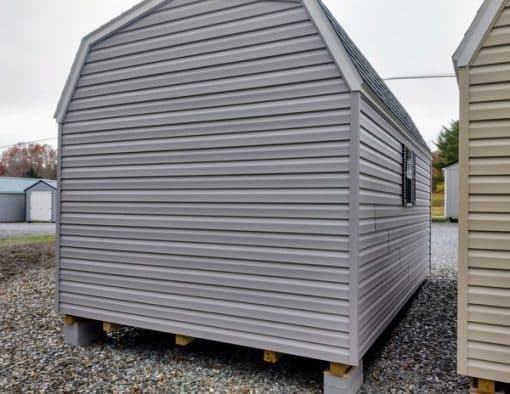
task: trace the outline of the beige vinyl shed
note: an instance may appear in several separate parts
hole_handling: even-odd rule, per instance
[[[510,382],[510,0],[486,0],[483,4],[460,46],[454,55],[454,59],[460,90],[459,229],[458,340],[458,370],[462,374],[474,377],[482,385],[479,389],[493,391],[495,382]]]
[[[60,127],[60,195],[57,297],[59,311],[71,317],[139,327],[302,356],[354,367],[430,273],[430,151],[409,115],[327,9],[317,0],[151,0],[143,2],[84,38],[55,115]],[[81,344],[80,320],[69,319],[67,340]]]

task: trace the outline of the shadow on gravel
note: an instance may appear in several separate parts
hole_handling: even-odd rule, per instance
[[[138,353],[141,355],[150,352],[158,358],[170,361],[175,365],[188,365],[193,369],[201,370],[206,369],[215,373],[218,382],[227,379],[231,383],[223,388],[228,392],[238,392],[242,393],[265,392],[260,390],[264,386],[274,392],[315,393],[322,393],[323,370],[327,368],[327,363],[321,361],[286,355],[273,365],[264,362],[262,350],[211,341],[197,339],[186,347],[173,345],[174,335],[146,330],[130,328],[125,328],[118,332],[110,334],[103,345],[126,354]],[[239,381],[239,386],[232,386],[232,379]],[[263,381],[261,387],[254,383],[259,380]]]
[[[174,346],[172,335],[127,327],[107,337],[103,342],[87,348],[73,348],[63,343],[62,318],[54,312],[54,244],[20,245],[0,251],[0,306],[5,312],[0,318],[0,330],[3,336],[0,346],[0,392],[133,392],[204,392],[239,393],[263,392],[272,393],[322,393],[322,373],[327,363],[286,355],[275,366],[262,362],[262,351],[243,347],[208,341],[198,340],[184,348]],[[468,380],[456,374],[456,293],[455,270],[436,263],[432,277],[427,280],[365,357],[365,383],[360,392],[365,394],[394,393],[466,393],[468,386]],[[446,255],[445,261],[452,259]]]
[[[467,393],[469,388],[469,380],[456,373],[456,279],[435,276],[428,279],[424,283],[368,352],[364,359],[365,371],[365,383],[360,392],[366,394],[387,392],[392,393]]]

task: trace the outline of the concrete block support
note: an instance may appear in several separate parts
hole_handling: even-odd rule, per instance
[[[64,339],[66,343],[76,346],[87,346],[104,338],[104,335],[102,327],[102,322],[91,320],[80,319],[71,322],[67,321],[64,322]]]
[[[341,377],[332,375],[328,370],[324,371],[324,394],[353,394],[357,393],[363,382],[363,365],[362,360],[358,367],[353,367]]]

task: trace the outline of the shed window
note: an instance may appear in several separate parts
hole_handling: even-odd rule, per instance
[[[415,152],[408,147],[403,144],[403,183],[402,187],[403,203],[404,206],[411,207],[416,205],[416,157]]]

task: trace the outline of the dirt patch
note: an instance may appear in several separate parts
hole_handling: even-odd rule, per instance
[[[0,249],[0,283],[8,280],[27,271],[32,269],[49,268],[54,266],[55,262],[55,242],[47,242],[43,243],[38,243],[13,246]]]

